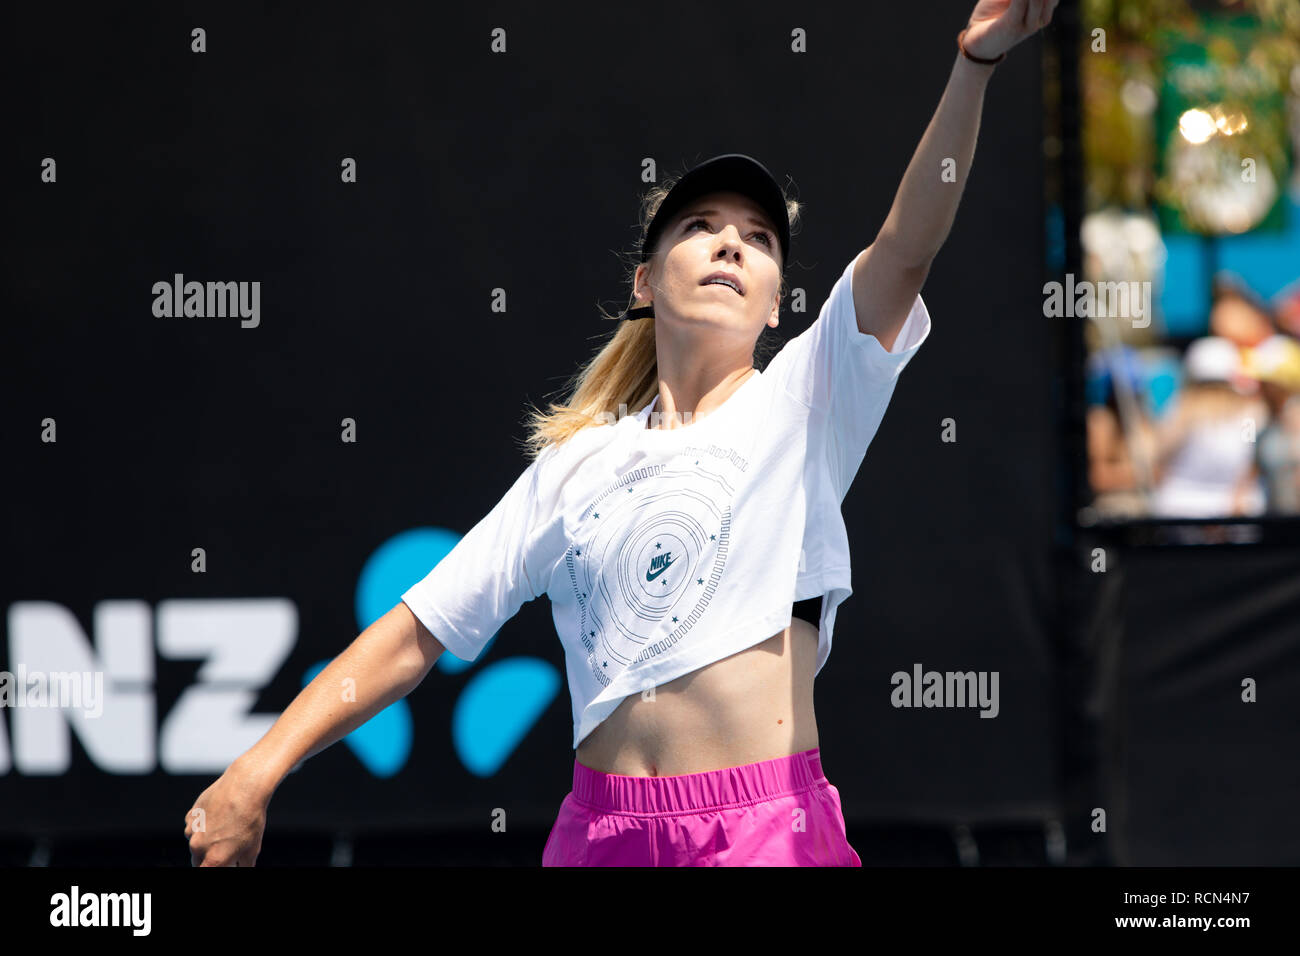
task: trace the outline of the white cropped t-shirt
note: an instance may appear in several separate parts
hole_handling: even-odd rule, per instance
[[[412,612],[451,653],[470,662],[525,602],[547,594],[564,653],[574,722],[574,748],[630,694],[642,692],[757,644],[790,625],[793,602],[823,595],[816,668],[819,673],[829,654],[837,606],[852,593],[847,535],[840,504],[882,419],[900,373],[930,334],[930,316],[919,294],[891,351],[857,328],[852,286],[853,258],[840,276],[812,326],[785,344],[762,372],[755,371],[721,406],[692,423],[665,430],[646,428],[659,397],[633,416],[583,429],[563,444],[549,446],[522,472],[495,507],[423,578],[401,596]]]

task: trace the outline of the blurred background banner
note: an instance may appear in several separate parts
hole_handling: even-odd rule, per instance
[[[1300,173],[1293,162],[1300,144],[1300,5],[1269,0],[1135,0],[1131,3],[1086,0],[1080,62],[1083,132],[1084,274],[1088,281],[1150,290],[1151,314],[1096,313],[1086,327],[1089,491],[1080,519],[1086,524],[1171,519],[1300,517],[1300,194]]]
[[[669,3],[649,21],[608,6],[569,16],[518,3],[494,11],[406,6],[190,11],[156,3],[76,12],[29,5],[12,14],[12,66],[34,81],[12,103],[13,146],[7,153],[0,441],[7,454],[0,634],[0,864],[189,863],[181,827],[196,798],[348,643],[389,609],[498,501],[522,470],[525,407],[545,404],[613,329],[597,310],[622,308],[640,195],[669,173],[721,151],[758,156],[805,206],[779,329],[761,339],[757,365],[810,325],[843,268],[876,234],[947,81],[971,1],[874,9],[755,7],[738,34],[733,12]],[[822,763],[841,795],[850,840],[866,864],[1297,863],[1300,613],[1295,550],[1273,544],[1291,509],[1300,317],[1300,194],[1291,161],[1300,124],[1300,20],[1287,3],[1063,2],[1051,30],[1015,49],[988,84],[976,160],[952,231],[923,289],[934,335],[906,372],[843,506],[852,546],[854,592],[837,615],[834,652],[815,687]],[[473,663],[445,654],[417,690],[294,771],[272,799],[261,863],[538,863],[573,772],[572,713],[549,605],[527,603]],[[1172,142],[1202,168],[1181,118],[1203,109],[1220,143],[1286,121],[1286,150],[1260,147],[1255,186],[1217,205],[1243,232],[1181,235]],[[917,670],[998,674],[998,709],[895,707],[894,675]],[[1150,282],[1152,315],[1048,316],[1045,285]],[[1269,80],[1214,113],[1189,80],[1224,62]],[[167,314],[189,283],[228,283],[244,313]]]
[[[1248,232],[1283,234],[1287,226],[1283,187],[1291,171],[1291,148],[1284,97],[1291,77],[1255,56],[1256,44],[1269,34],[1258,17],[1247,13],[1234,16],[1209,14],[1200,19],[1194,31],[1167,29],[1157,35],[1164,52],[1158,67],[1163,77],[1155,133],[1159,147],[1156,194],[1161,227],[1166,234],[1227,235]]]

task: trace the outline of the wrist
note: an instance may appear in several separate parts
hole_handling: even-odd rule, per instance
[[[1003,52],[994,57],[981,54],[979,50],[973,50],[964,42],[969,26],[959,32],[957,39],[960,55],[974,65],[978,65],[986,69],[990,69],[998,63],[1005,59],[1007,53]]]
[[[249,750],[234,760],[227,771],[263,804],[268,803],[286,774],[279,769],[275,762],[259,754],[254,750]]]
[[[994,72],[994,67],[975,63],[958,52],[955,58],[952,74],[960,81],[978,88],[982,91],[988,84]]]

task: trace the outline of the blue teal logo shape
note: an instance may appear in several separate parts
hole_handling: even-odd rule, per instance
[[[473,677],[456,701],[452,722],[453,741],[457,753],[468,770],[481,778],[491,776],[501,767],[552,702],[559,690],[560,678],[553,666],[540,658],[517,656],[490,664]]]
[[[555,666],[537,657],[515,656],[481,666],[461,691],[453,708],[451,733],[454,749],[465,768],[476,776],[489,777],[498,772],[557,696],[562,682]],[[354,601],[359,633],[388,612],[411,586],[420,580],[454,548],[462,536],[446,528],[426,527],[401,532],[379,545],[366,561],[359,576]],[[342,739],[366,768],[377,777],[389,778],[401,770],[409,758],[413,741],[413,721],[408,701],[403,697]],[[446,651],[440,655],[434,669],[452,676],[477,666]],[[304,688],[329,662],[323,660],[310,667],[301,680]],[[495,634],[478,657],[486,658],[495,643]]]

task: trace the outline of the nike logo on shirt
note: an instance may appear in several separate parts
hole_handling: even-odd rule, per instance
[[[657,555],[652,559],[651,566],[651,570],[646,571],[646,580],[650,582],[654,580],[671,566],[675,561],[671,559],[671,551],[663,555]]]

